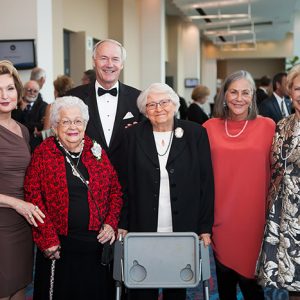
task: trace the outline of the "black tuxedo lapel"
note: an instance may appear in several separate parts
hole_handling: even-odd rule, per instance
[[[148,119],[143,125],[143,126],[139,128],[138,136],[137,137],[137,141],[139,145],[142,149],[146,155],[153,163],[156,167],[159,167],[159,163],[157,151],[154,138],[152,125]]]
[[[89,112],[90,118],[88,126],[94,128],[93,132],[94,131],[96,131],[96,136],[99,136],[103,145],[106,151],[108,148],[104,134],[104,133],[98,110],[97,99],[95,91],[95,86],[91,84],[90,89],[88,95],[85,100],[89,108]]]
[[[184,149],[186,145],[186,141],[184,136],[184,132],[183,131],[183,136],[180,138],[175,136],[175,131],[177,127],[180,127],[180,125],[178,121],[178,119],[174,118],[174,134],[173,138],[169,155],[167,163],[167,166],[173,161],[175,160],[177,156],[181,154],[181,153]]]

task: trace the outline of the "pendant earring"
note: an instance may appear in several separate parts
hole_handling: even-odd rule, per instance
[[[227,108],[227,104],[225,100],[223,103],[223,107],[226,108]]]

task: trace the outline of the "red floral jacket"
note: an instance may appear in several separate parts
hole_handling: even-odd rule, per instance
[[[31,162],[27,170],[24,184],[25,196],[25,200],[38,206],[45,215],[44,224],[39,223],[37,228],[33,227],[33,237],[39,249],[43,251],[53,246],[60,244],[58,235],[68,235],[68,216],[69,198],[64,157],[55,144],[54,137],[50,137],[43,142],[34,152]],[[91,151],[93,144],[91,139],[86,136],[84,147],[82,154],[82,161],[89,173],[89,185],[99,207],[101,215],[105,223],[111,225],[114,230],[116,230],[122,205],[122,196],[121,189],[116,172],[112,166],[104,150],[102,150],[101,160],[97,160]],[[100,222],[98,218],[97,209],[88,192],[88,200],[90,217],[89,222],[89,230],[100,230]]]

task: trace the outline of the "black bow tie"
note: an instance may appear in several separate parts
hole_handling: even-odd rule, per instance
[[[99,87],[98,90],[98,96],[101,96],[107,93],[111,94],[113,96],[117,96],[117,88],[115,88],[108,90],[103,89]]]

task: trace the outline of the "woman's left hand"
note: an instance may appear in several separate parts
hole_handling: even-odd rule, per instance
[[[98,236],[97,237],[98,241],[103,244],[109,241],[111,245],[114,241],[115,239],[115,233],[112,227],[108,224],[104,224],[103,228],[101,228],[101,229]]]
[[[202,241],[203,239],[204,246],[206,247],[210,245],[211,243],[211,237],[210,239],[211,235],[208,233],[203,233],[202,235],[201,233],[199,237]]]

